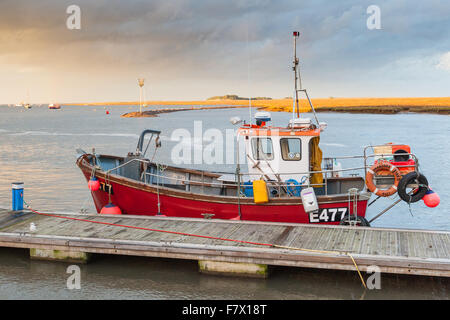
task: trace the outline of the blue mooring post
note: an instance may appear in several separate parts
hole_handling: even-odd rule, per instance
[[[23,187],[24,183],[22,182],[15,182],[13,183],[12,184],[12,210],[14,211],[18,211],[23,210],[23,192],[24,188]]]

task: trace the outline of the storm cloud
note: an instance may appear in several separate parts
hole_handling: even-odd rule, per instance
[[[448,56],[450,51],[450,3],[446,1],[335,1],[301,0],[281,1],[259,0],[204,0],[127,1],[113,0],[80,1],[50,0],[33,1],[13,0],[0,0],[0,102],[13,103],[23,99],[26,90],[30,91],[32,99],[37,102],[54,101],[117,101],[136,100],[138,96],[137,77],[145,77],[148,99],[203,99],[213,95],[232,93],[242,95],[282,97],[292,95],[292,30],[299,30],[301,34],[298,47],[305,85],[314,97],[345,96],[448,96],[450,81]],[[81,8],[81,30],[69,30],[66,26],[66,8],[73,3]],[[374,4],[381,8],[381,30],[367,29],[367,7]]]

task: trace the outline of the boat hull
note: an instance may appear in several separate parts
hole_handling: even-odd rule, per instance
[[[333,224],[339,224],[342,217],[349,212],[353,215],[353,202],[349,204],[347,195],[335,196],[318,196],[319,213],[309,214],[305,212],[300,198],[272,198],[269,203],[255,204],[252,198],[227,197],[197,194],[150,185],[113,175],[107,177],[101,172],[96,172],[95,176],[100,182],[101,188],[96,191],[91,191],[96,209],[100,214],[101,209],[110,202],[120,207],[123,214],[142,215],[154,216],[160,214],[171,217],[205,218],[205,214],[209,214],[216,219],[229,219],[253,221],[263,221],[297,223]],[[368,197],[360,197],[357,201],[357,215],[365,218]],[[87,167],[82,165],[79,159],[78,164],[88,182],[92,171]],[[111,188],[111,195],[108,193]]]

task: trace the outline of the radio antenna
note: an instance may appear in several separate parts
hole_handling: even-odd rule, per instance
[[[249,102],[249,120],[250,126],[252,123],[252,102],[250,86],[250,55],[249,36],[249,27],[248,18],[247,20],[247,55],[248,69],[247,67],[248,75],[248,84]]]
[[[295,82],[294,87],[294,91],[295,93],[293,98],[297,116],[298,119],[299,117],[299,111],[298,90],[298,79],[299,79],[297,71],[299,62],[299,60],[297,57],[296,50],[296,46],[297,38],[298,38],[300,34],[298,31],[293,31],[294,49],[293,67],[294,75],[294,80]]]

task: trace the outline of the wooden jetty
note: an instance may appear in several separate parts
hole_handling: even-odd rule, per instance
[[[450,232],[436,231],[313,225],[259,222],[138,216],[56,213],[64,217],[131,226],[196,234],[206,236],[275,244],[280,246],[300,248],[305,250],[295,250],[277,247],[260,246],[252,244],[189,236],[178,234],[158,232],[41,215],[27,211],[15,212],[0,209],[0,247],[29,248],[31,258],[83,262],[87,262],[91,254],[111,254],[198,260],[200,272],[232,274],[266,277],[268,273],[268,266],[286,266],[343,270],[355,270],[355,266],[348,253],[354,258],[359,270],[366,271],[369,266],[376,265],[381,272],[403,274],[450,277]]]

